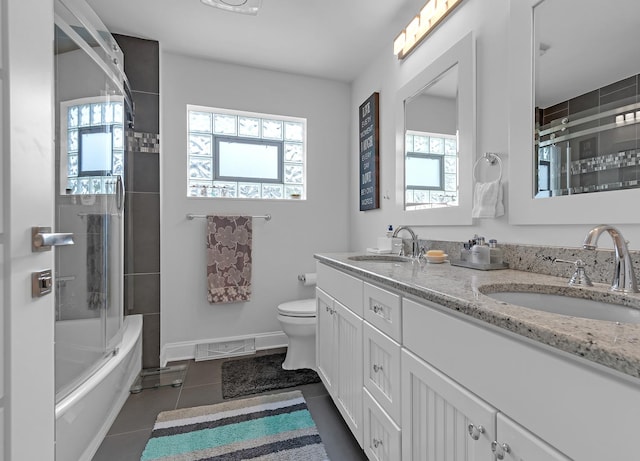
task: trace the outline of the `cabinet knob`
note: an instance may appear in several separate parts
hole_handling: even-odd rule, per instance
[[[498,441],[493,441],[491,444],[491,448],[496,458],[496,459],[500,460],[504,459],[505,454],[510,453],[510,446],[506,443],[502,443],[501,445]]]
[[[378,305],[373,304],[373,312],[377,314],[382,312],[383,311],[383,307]]]
[[[480,438],[480,434],[484,433],[485,431],[484,427],[482,425],[476,426],[473,424],[469,424],[468,427],[468,432],[470,436],[473,440],[477,440]]]
[[[373,371],[376,373],[383,370],[383,366],[381,365],[374,364],[373,367]]]
[[[383,441],[379,439],[374,438],[372,442],[373,442],[373,444],[374,448],[378,448],[379,446],[383,445]]]

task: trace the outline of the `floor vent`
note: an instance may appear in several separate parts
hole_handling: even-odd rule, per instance
[[[228,357],[255,354],[255,338],[239,340],[196,344],[196,350],[195,361],[209,360]]]

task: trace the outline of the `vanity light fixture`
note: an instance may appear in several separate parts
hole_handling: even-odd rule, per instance
[[[398,60],[406,57],[412,49],[416,46],[440,23],[446,18],[462,0],[428,0],[420,12],[394,40],[394,54],[398,56]]]
[[[251,15],[257,15],[262,3],[262,0],[201,0],[201,3],[210,6],[216,7],[227,11]]]

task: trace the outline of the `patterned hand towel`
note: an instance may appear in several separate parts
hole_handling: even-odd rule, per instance
[[[252,241],[252,216],[207,216],[207,270],[208,302],[214,304],[240,302],[249,300],[251,295]]]
[[[86,214],[86,221],[87,242],[86,259],[87,297],[87,305],[89,310],[95,310],[106,309],[107,305],[108,291],[108,283],[107,283],[109,260],[109,255],[107,251],[108,243],[110,220],[109,215],[97,214]]]

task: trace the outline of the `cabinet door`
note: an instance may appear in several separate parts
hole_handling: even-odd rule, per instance
[[[491,442],[495,440],[495,430],[496,410],[416,356],[403,349],[402,354],[402,461],[495,461],[494,455],[491,450]]]
[[[333,299],[320,289],[316,289],[317,316],[316,333],[316,360],[318,373],[328,392],[332,394],[334,383],[336,360],[335,346],[336,342],[334,323],[335,316],[333,305]]]
[[[363,392],[364,419],[363,424],[364,428],[363,449],[370,461],[397,461],[401,460],[401,433],[400,429],[385,412],[366,389]]]
[[[510,461],[570,461],[570,459],[552,447],[530,432],[501,413],[497,414],[497,428],[498,440],[491,445],[494,451],[498,460],[504,459]]]
[[[362,353],[362,319],[338,302],[334,301],[336,340],[334,344],[334,352],[337,365],[336,377],[333,386],[333,397],[339,410],[358,442],[362,447],[362,394],[363,390]]]
[[[363,325],[363,336],[364,354],[363,379],[365,387],[395,422],[399,424],[401,411],[400,396],[400,345],[365,321]]]

